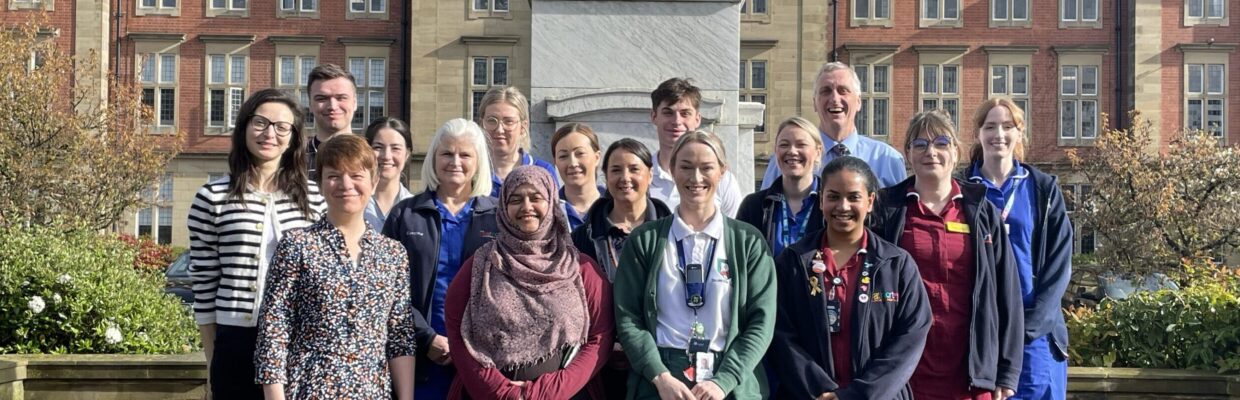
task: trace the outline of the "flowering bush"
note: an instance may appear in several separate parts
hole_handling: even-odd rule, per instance
[[[162,273],[169,264],[175,260],[176,256],[172,247],[160,244],[152,240],[148,237],[136,237],[129,235],[121,234],[118,239],[127,245],[137,253],[132,266],[141,271],[153,273]]]
[[[1194,369],[1212,369],[1222,373],[1240,371],[1240,270],[1217,266],[1209,262],[1185,262],[1187,285],[1182,289],[1137,293],[1124,300],[1105,299],[1096,310],[1084,307],[1071,309],[1067,312],[1072,364],[1084,366]]]
[[[197,348],[197,331],[189,311],[175,298],[164,294],[162,276],[139,272],[134,268],[137,252],[111,235],[101,235],[82,231],[66,234],[46,228],[11,226],[0,228],[0,353],[185,353]]]

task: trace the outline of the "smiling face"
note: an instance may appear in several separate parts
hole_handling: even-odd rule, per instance
[[[357,107],[356,89],[353,83],[344,77],[316,81],[310,87],[311,110],[315,116],[314,122],[318,130],[334,133],[348,131],[355,111]]]
[[[914,175],[919,178],[936,180],[949,179],[952,171],[956,164],[958,157],[957,143],[950,136],[942,135],[935,136],[930,132],[923,132],[910,139],[910,143],[906,148],[906,157],[911,165]]]
[[[850,71],[845,69],[839,69],[821,74],[816,83],[814,102],[815,109],[820,119],[820,127],[829,135],[833,136],[849,132],[855,129],[854,123],[856,114],[860,108],[860,100],[856,84]]]
[[[271,162],[278,162],[282,156],[290,147],[291,132],[287,134],[279,132],[281,125],[292,125],[294,121],[294,113],[287,105],[277,102],[270,102],[259,105],[246,128],[246,145],[255,165]],[[266,125],[271,124],[260,130],[255,126],[259,125]]]
[[[592,186],[596,184],[596,173],[601,153],[593,148],[588,137],[583,134],[575,132],[565,136],[556,143],[555,154],[555,165],[565,186],[581,187]]]
[[[509,193],[505,200],[505,210],[512,225],[524,233],[532,234],[537,232],[545,217],[550,217],[551,202],[533,184],[523,183]]]
[[[1012,160],[1015,150],[1020,145],[1023,134],[1007,107],[996,105],[987,113],[986,118],[982,125],[978,130],[978,139],[983,151],[983,155],[988,159]]]
[[[522,119],[518,108],[504,102],[495,102],[484,109],[483,126],[488,136],[492,154],[501,155],[509,155],[517,152],[523,139],[527,133],[528,122]]]
[[[323,185],[323,193],[329,212],[351,215],[363,213],[373,193],[374,183],[371,171],[359,168],[355,170],[338,169],[333,166],[325,166],[321,173],[321,181]]]
[[[657,134],[661,149],[671,149],[683,134],[697,129],[701,123],[701,117],[689,98],[684,98],[673,104],[665,101],[651,113],[651,120],[657,130]]]
[[[821,199],[821,206],[828,230],[834,234],[849,235],[863,229],[865,220],[874,205],[874,194],[868,192],[866,178],[856,172],[846,169],[827,176],[826,181],[822,182],[824,194]]]
[[[472,187],[472,181],[477,169],[477,156],[475,152],[476,146],[471,140],[463,136],[444,136],[434,156],[436,177],[441,185]]]
[[[684,143],[674,156],[673,171],[673,177],[680,195],[681,203],[692,206],[713,205],[716,189],[725,169],[715,152],[706,144],[699,142]]]
[[[801,177],[811,176],[814,172],[814,166],[821,158],[823,151],[822,146],[815,141],[815,133],[810,133],[795,125],[790,124],[782,129],[777,136],[775,154],[782,176]]]
[[[647,166],[639,157],[631,152],[623,150],[615,150],[608,159],[609,165],[606,166],[606,183],[607,189],[613,199],[633,204],[645,200],[649,186],[653,176],[651,167]]]
[[[384,183],[399,178],[404,168],[409,155],[408,148],[402,135],[394,129],[384,128],[376,132],[372,141],[371,146],[375,153],[378,163],[379,180]]]

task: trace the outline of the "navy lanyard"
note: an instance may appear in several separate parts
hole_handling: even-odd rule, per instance
[[[708,252],[709,256],[702,265],[705,271],[703,281],[700,287],[700,293],[696,293],[705,299],[706,290],[705,290],[714,262],[717,239],[711,238]],[[679,259],[680,265],[679,271],[681,275],[683,285],[685,285],[686,293],[686,300],[689,297],[691,292],[694,292],[698,290],[692,290],[685,274],[685,268],[690,264],[687,260],[687,255],[688,251],[685,248],[685,239],[678,240]],[[701,305],[695,306],[689,305],[687,300],[686,304],[696,315]]]
[[[807,227],[809,218],[806,218],[798,223],[796,214],[792,212],[790,207],[786,198],[781,196],[781,201],[783,216],[781,223],[781,235],[780,239],[785,248],[791,244],[797,242],[804,234]],[[795,227],[789,226],[794,224]]]

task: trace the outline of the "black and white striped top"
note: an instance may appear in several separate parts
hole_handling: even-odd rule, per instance
[[[282,193],[263,195],[248,191],[241,201],[228,198],[229,176],[206,184],[199,190],[192,204],[188,217],[191,259],[189,271],[193,281],[195,319],[199,325],[218,323],[231,326],[252,327],[256,325],[255,315],[260,308],[266,272],[260,265],[260,260],[267,252],[263,237],[263,227],[268,207],[274,207],[278,230],[284,231],[308,227],[325,211],[325,204],[316,184],[309,181],[309,199],[314,215],[306,216],[297,207],[296,203]]]

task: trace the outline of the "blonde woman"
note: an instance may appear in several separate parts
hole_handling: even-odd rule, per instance
[[[823,215],[818,205],[820,180],[815,174],[824,150],[822,139],[811,122],[801,117],[793,117],[781,122],[775,141],[775,160],[779,165],[780,175],[770,187],[746,196],[739,209],[737,219],[750,224],[759,229],[771,245],[773,255],[778,256],[783,249],[800,240],[806,233],[815,232],[823,227]]]
[[[492,197],[499,197],[504,179],[515,167],[525,165],[535,165],[547,170],[551,174],[558,190],[560,183],[558,179],[555,166],[551,163],[534,157],[526,152],[530,142],[529,133],[529,104],[526,98],[515,86],[493,88],[484,95],[478,108],[481,112],[480,123],[487,135],[492,168]]]

